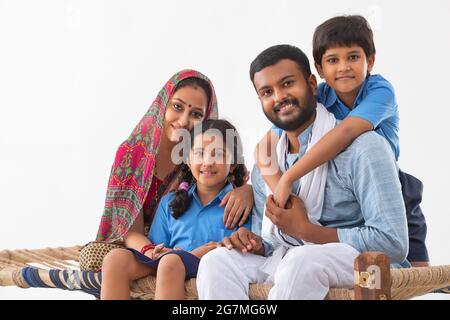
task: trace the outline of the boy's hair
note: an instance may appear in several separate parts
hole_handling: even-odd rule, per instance
[[[255,73],[260,71],[265,68],[277,64],[280,60],[287,59],[296,62],[300,70],[303,74],[306,80],[311,74],[311,70],[309,60],[303,51],[296,47],[291,45],[276,45],[266,49],[259,54],[253,61],[250,66],[250,78],[253,83]]]
[[[206,132],[210,129],[220,132],[223,138],[227,153],[232,153],[232,158],[231,163],[236,166],[232,172],[230,172],[229,179],[236,187],[243,186],[247,172],[244,162],[242,143],[235,127],[228,120],[215,120],[209,119],[197,124],[194,128],[190,130],[190,147],[194,146],[195,137]],[[189,208],[190,200],[187,189],[186,188],[176,190],[172,200],[169,204],[173,217],[177,219]],[[181,173],[179,179],[179,184],[186,182],[190,186],[196,182],[187,164],[182,162],[181,167]],[[227,135],[227,131],[231,131],[232,135]]]
[[[373,33],[367,20],[363,17],[359,15],[347,15],[345,16],[337,16],[325,21],[316,28],[313,38],[313,55],[315,63],[321,66],[322,64],[322,58],[327,49],[338,46],[345,46],[358,45],[363,49],[367,57],[368,58],[376,53],[373,37]]]

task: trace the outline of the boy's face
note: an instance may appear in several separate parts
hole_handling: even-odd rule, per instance
[[[340,97],[345,96],[346,98],[353,97],[354,100],[361,86],[367,75],[373,68],[375,57],[373,56],[367,58],[364,51],[360,46],[353,45],[349,47],[343,46],[339,46],[327,49],[322,57],[321,66],[317,64],[315,65],[320,77],[326,81],[328,85],[334,89]]]

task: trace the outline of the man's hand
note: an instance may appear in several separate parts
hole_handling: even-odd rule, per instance
[[[286,208],[280,208],[274,201],[273,195],[269,195],[267,198],[265,215],[284,233],[298,239],[303,239],[307,229],[311,224],[308,218],[305,206],[302,200],[297,196],[291,194],[287,203]]]
[[[223,242],[224,246],[231,250],[233,248],[237,249],[244,253],[252,253],[260,255],[264,255],[264,247],[262,243],[262,238],[248,230],[247,228],[241,227],[229,237],[225,237],[222,242]]]
[[[253,207],[253,190],[251,185],[245,184],[244,186],[238,187],[231,191],[227,193],[221,202],[219,206],[221,207],[226,204],[225,208],[224,213],[223,221],[227,229],[232,229],[237,225],[242,226],[247,219]]]
[[[288,201],[286,210],[279,207],[275,204],[272,194],[267,198],[265,215],[284,233],[297,239],[298,239],[317,244],[340,242],[337,234],[337,229],[313,224],[309,220],[304,203],[298,196],[291,195]]]

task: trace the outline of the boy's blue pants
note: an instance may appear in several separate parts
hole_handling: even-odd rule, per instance
[[[428,253],[425,242],[427,231],[427,227],[425,218],[420,207],[421,199],[422,201],[423,186],[422,182],[416,178],[400,170],[399,171],[399,176],[402,188],[402,192],[405,205],[408,225],[409,243],[409,252],[407,257],[408,261],[429,261]]]

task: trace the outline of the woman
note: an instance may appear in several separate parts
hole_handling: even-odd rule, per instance
[[[104,212],[101,221],[96,240],[109,242],[124,241],[126,247],[140,250],[150,243],[146,236],[159,200],[165,194],[174,188],[180,168],[172,161],[171,154],[173,148],[179,141],[178,131],[182,129],[190,130],[197,123],[207,119],[217,119],[218,113],[216,96],[211,82],[206,76],[194,70],[183,70],[174,75],[164,86],[143,118],[138,124],[128,139],[120,145],[114,162],[109,181]],[[250,212],[253,205],[253,196],[251,186],[245,185],[228,192],[221,205],[226,204],[224,222],[230,228],[244,223]]]

